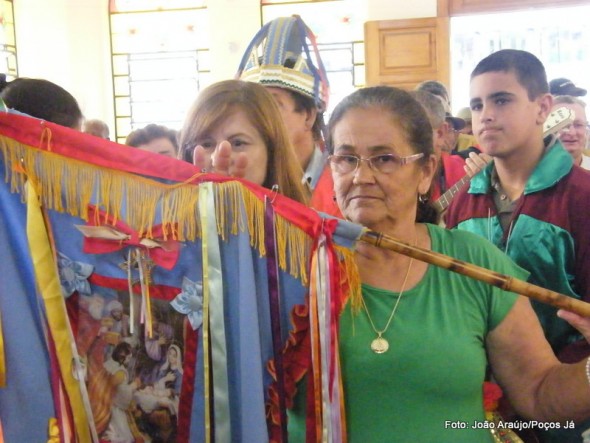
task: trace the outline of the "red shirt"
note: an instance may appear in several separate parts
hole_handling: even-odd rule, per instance
[[[464,169],[465,161],[460,155],[452,155],[446,152],[441,152],[441,166],[442,168],[441,172],[442,177],[435,178],[432,186],[431,201],[435,201],[447,190],[467,174]]]
[[[326,165],[313,192],[310,204],[311,207],[316,210],[339,218],[343,218],[339,208],[335,200],[334,186],[330,168],[329,165]]]

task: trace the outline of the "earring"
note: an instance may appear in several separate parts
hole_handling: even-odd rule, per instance
[[[274,184],[271,189],[272,193],[271,202],[269,203],[273,204],[279,191],[279,186],[278,184]]]
[[[428,202],[429,199],[427,194],[418,194],[418,201],[423,204]]]

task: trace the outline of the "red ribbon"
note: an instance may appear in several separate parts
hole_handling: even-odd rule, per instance
[[[164,239],[164,229],[161,224],[152,228],[150,237],[140,237],[139,234],[123,222],[119,220],[113,223],[112,218],[108,216],[102,211],[98,210],[95,206],[89,206],[87,226],[109,228],[112,233],[121,234],[119,239],[104,238],[91,236],[81,228],[84,235],[83,253],[97,254],[110,253],[123,249],[123,247],[132,246],[144,248],[152,261],[165,269],[170,270],[174,267],[178,259],[180,246],[178,241]]]

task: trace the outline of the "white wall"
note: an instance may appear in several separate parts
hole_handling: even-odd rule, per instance
[[[367,4],[368,20],[408,19],[411,18],[436,17],[437,13],[437,0],[370,0],[366,2],[360,1]]]
[[[101,118],[114,127],[108,16],[108,2],[104,0],[16,0],[14,6],[19,76],[47,79],[63,87],[76,97],[86,118]]]
[[[77,98],[86,117],[104,119],[113,129],[114,125],[108,15],[108,0],[18,0],[14,1],[19,76],[45,78],[65,88]],[[212,73],[215,81],[233,77],[246,46],[260,26],[260,0],[209,0],[208,6],[212,24]],[[369,20],[397,19],[436,16],[436,0],[351,0],[366,11]]]
[[[212,56],[212,71],[214,79],[220,80],[234,77],[244,51],[255,34],[260,28],[261,21],[260,12],[260,0],[209,0],[208,7],[212,24],[211,29],[213,33],[211,52]]]

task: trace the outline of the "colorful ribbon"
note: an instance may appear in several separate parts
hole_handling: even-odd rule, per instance
[[[325,241],[320,250],[320,275],[324,280],[324,289],[328,300],[326,304],[329,308],[326,313],[326,320],[329,326],[328,330],[327,345],[324,352],[328,369],[328,396],[330,407],[328,419],[330,420],[330,428],[332,432],[332,442],[347,443],[347,438],[344,405],[344,400],[339,353],[339,320],[342,307],[343,293],[338,272],[338,258],[334,249],[332,231],[326,224],[324,227]]]
[[[276,236],[274,212],[271,200],[265,195],[265,217],[264,221],[265,243],[267,262],[268,285],[272,336],[274,364],[277,384],[277,389],[279,408],[279,419],[281,432],[282,442],[287,443],[288,439],[287,428],[286,400],[285,385],[285,375],[283,359],[283,344],[280,320],[279,276],[279,270],[276,252]]]
[[[328,290],[330,286],[326,265],[326,242],[325,235],[322,233],[319,240],[317,251],[317,261],[315,269],[316,278],[311,283],[317,285],[318,323],[319,325],[320,363],[322,369],[320,381],[321,385],[322,417],[322,442],[333,442],[332,436],[331,419],[330,385],[329,383],[330,367],[329,360],[330,330],[330,321],[329,298]]]
[[[203,268],[203,331],[204,355],[208,353],[206,346],[206,334],[210,336],[211,346],[211,358],[213,381],[214,431],[216,442],[231,442],[231,418],[229,406],[229,386],[227,370],[227,356],[224,314],[223,287],[221,261],[215,206],[215,196],[212,182],[207,182],[199,185],[199,209],[201,220]],[[205,395],[208,409],[209,397],[207,390]],[[206,380],[205,388],[210,391],[210,384]],[[206,420],[210,421],[209,413],[206,408]],[[208,378],[208,368],[205,368],[205,377]],[[205,322],[205,317],[209,317],[207,326]],[[207,304],[207,312],[204,311]]]
[[[338,329],[339,317],[342,306],[342,295],[339,289],[339,279],[337,261],[338,259],[333,250],[332,235],[333,226],[324,225],[312,256],[310,286],[310,337],[312,345],[312,370],[308,378],[308,390],[311,385],[312,392],[308,392],[308,441],[325,442],[347,442],[343,392],[338,349]]]
[[[322,411],[321,384],[322,372],[320,350],[320,333],[318,313],[318,297],[316,280],[318,275],[312,270],[316,269],[318,258],[316,249],[312,256],[311,265],[310,286],[309,307],[310,331],[311,353],[311,372],[308,377],[308,393],[306,441],[313,442],[322,442],[323,428],[322,419],[323,415]]]
[[[135,251],[136,260],[139,272],[142,301],[141,306],[141,315],[140,319],[141,323],[145,323],[146,336],[151,339],[153,336],[153,324],[151,310],[150,284],[151,282],[151,260],[147,255],[146,250],[140,249]],[[130,303],[133,304],[133,294],[130,292]]]

